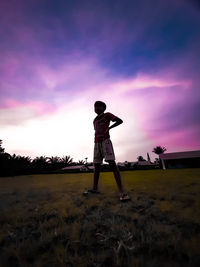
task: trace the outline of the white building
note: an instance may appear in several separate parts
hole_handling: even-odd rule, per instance
[[[77,170],[84,171],[88,171],[88,169],[92,169],[90,170],[94,169],[94,166],[88,166],[88,168],[83,164],[81,165],[74,165],[65,167],[60,170],[65,170],[63,171],[71,170],[75,170],[73,171]]]

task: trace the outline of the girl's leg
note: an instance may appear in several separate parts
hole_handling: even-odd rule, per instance
[[[115,160],[107,160],[107,163],[108,161],[110,167],[114,174],[115,179],[117,183],[120,194],[123,194],[123,188],[121,178],[120,172],[117,165],[116,164]]]
[[[98,184],[100,172],[100,165],[102,164],[98,163],[95,163],[94,166],[94,179],[93,186],[93,190],[98,190]]]

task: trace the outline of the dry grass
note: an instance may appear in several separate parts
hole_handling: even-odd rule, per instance
[[[0,266],[86,266],[90,267],[97,266],[143,266],[147,267],[156,266],[199,266],[200,258],[199,248],[200,234],[200,169],[179,169],[177,170],[150,170],[121,172],[124,187],[131,197],[131,201],[122,204],[119,200],[119,196],[115,180],[111,172],[101,173],[99,184],[101,194],[81,195],[86,187],[92,187],[93,173],[72,174],[35,175],[12,177],[5,177],[0,179],[0,227]]]

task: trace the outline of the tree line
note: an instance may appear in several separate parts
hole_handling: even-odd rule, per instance
[[[0,138],[0,176],[6,176],[24,174],[45,173],[49,173],[53,171],[55,171],[67,166],[85,164],[85,160],[80,160],[76,162],[72,160],[74,159],[69,156],[57,157],[59,156],[50,156],[52,157],[43,156],[32,158],[28,156],[24,156],[13,154],[12,155],[6,152],[5,153],[5,148],[2,147],[2,141]]]
[[[24,156],[13,154],[12,155],[4,151],[6,150],[2,146],[2,141],[0,138],[0,176],[7,176],[27,174],[46,173],[50,173],[57,172],[63,168],[67,166],[78,165],[88,165],[87,162],[88,161],[80,160],[76,162],[72,160],[74,159],[69,156],[57,157],[59,156],[53,156],[49,157],[43,156],[32,158],[28,156]],[[167,150],[165,147],[157,146],[151,151],[158,155],[163,153]],[[141,156],[137,156],[138,161],[145,161],[145,159]],[[130,169],[130,162],[127,161],[126,168]],[[157,159],[158,162],[161,169],[161,163],[158,157]]]

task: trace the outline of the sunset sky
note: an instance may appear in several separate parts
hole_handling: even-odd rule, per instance
[[[196,0],[129,0],[0,0],[0,138],[7,153],[33,157],[40,156],[64,156],[69,155],[76,161],[87,158],[90,163],[93,159],[94,135],[93,119],[97,116],[94,110],[94,102],[99,99],[107,104],[106,112],[110,112],[123,120],[123,124],[110,130],[110,135],[112,140],[117,161],[136,161],[139,154],[145,158],[148,151],[152,161],[156,156],[152,151],[154,147],[160,145],[166,147],[168,152],[195,150],[200,150],[200,2]]]

